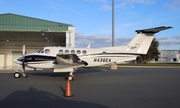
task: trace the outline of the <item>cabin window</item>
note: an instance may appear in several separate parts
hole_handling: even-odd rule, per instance
[[[75,54],[75,51],[73,50],[71,50],[71,54]]]
[[[45,53],[50,53],[50,49],[45,49]]]
[[[105,50],[104,52],[103,50],[102,54],[106,54]]]
[[[69,54],[69,50],[65,50],[66,55],[68,52]]]
[[[79,50],[77,50],[76,53],[79,54],[82,52]]]
[[[82,53],[85,54],[88,52],[85,50],[83,50]]]
[[[60,48],[59,53],[63,53],[63,50],[61,49]]]

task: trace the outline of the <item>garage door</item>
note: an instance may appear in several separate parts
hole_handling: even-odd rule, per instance
[[[12,53],[13,55],[13,59],[11,60],[13,60],[18,57],[23,55],[21,54],[23,53]],[[16,70],[17,64],[13,62],[13,66],[12,64],[14,70],[15,68]]]
[[[5,59],[5,55],[4,54],[0,54],[0,61],[1,59],[0,64],[0,69],[4,69]]]

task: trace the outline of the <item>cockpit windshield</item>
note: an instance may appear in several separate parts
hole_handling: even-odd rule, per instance
[[[39,53],[44,53],[44,48],[42,48],[37,51]]]

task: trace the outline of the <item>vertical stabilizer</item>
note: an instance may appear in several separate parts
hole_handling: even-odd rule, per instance
[[[137,34],[130,42],[127,46],[126,52],[127,51],[129,53],[145,54],[146,54],[149,48],[154,37],[154,34],[162,30],[165,30],[173,27],[169,26],[163,26],[161,27],[152,28],[148,29],[140,30],[136,30]]]
[[[138,33],[130,42],[127,46],[127,47],[126,51],[130,53],[135,53],[146,54],[148,49],[149,49],[149,47],[154,37],[154,34],[140,33]]]

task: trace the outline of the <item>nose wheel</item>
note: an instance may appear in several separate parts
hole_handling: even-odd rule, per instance
[[[20,78],[21,76],[22,75],[18,72],[15,72],[14,74],[14,78]]]
[[[74,80],[74,77],[73,72],[68,72],[66,76],[65,77],[66,80],[70,80],[70,81]]]

